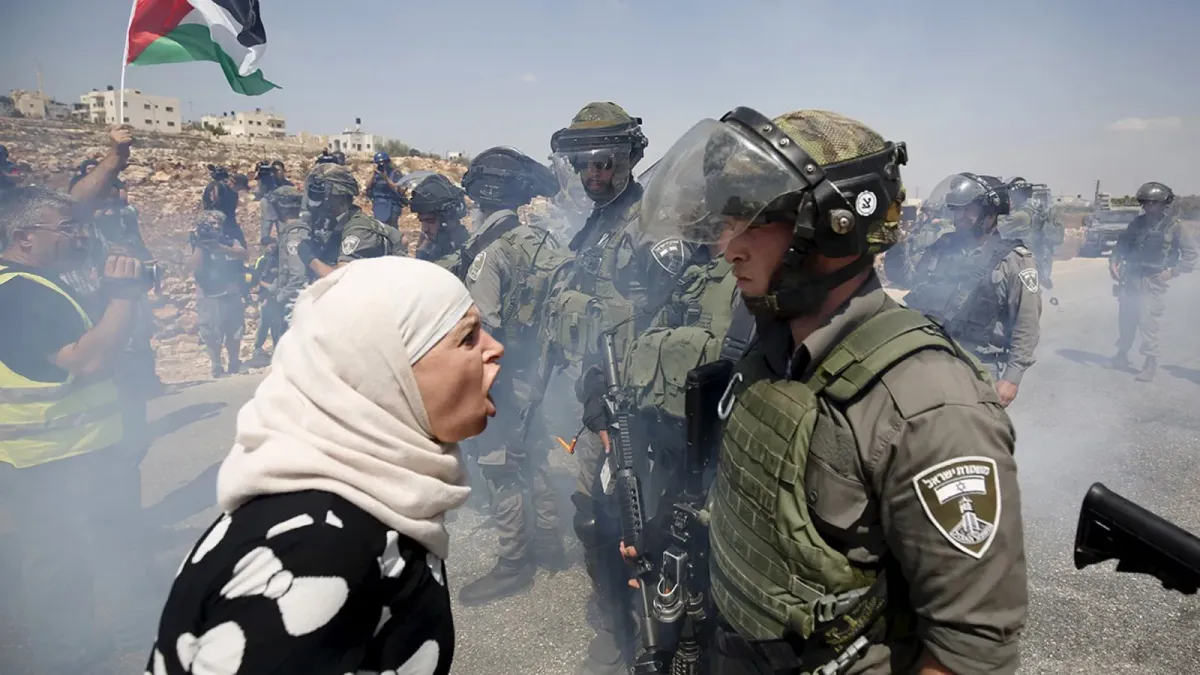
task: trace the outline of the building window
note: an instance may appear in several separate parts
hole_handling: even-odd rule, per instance
[[[172,112],[174,112],[174,108],[171,106],[166,106],[165,111],[169,113]]]
[[[166,126],[173,127],[175,126],[175,122],[173,121],[168,121]]]
[[[126,108],[129,106],[128,101],[124,101],[123,103],[123,107]]]
[[[123,119],[125,123],[126,123],[130,122],[130,118],[128,117],[124,117]]]
[[[153,124],[153,121],[149,119],[145,119],[147,120],[144,120],[145,124],[149,125]]]
[[[151,105],[148,103],[143,105],[145,110],[149,110],[151,109]]]

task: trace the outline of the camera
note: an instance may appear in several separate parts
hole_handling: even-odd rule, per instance
[[[223,181],[229,178],[229,172],[227,168],[223,166],[210,165],[206,165],[211,179],[215,181]]]

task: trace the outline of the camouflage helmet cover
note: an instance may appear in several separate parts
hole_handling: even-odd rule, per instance
[[[268,196],[268,201],[275,207],[280,209],[295,210],[301,209],[303,196],[300,190],[293,186],[287,185],[276,188]]]
[[[317,180],[325,183],[331,196],[342,195],[354,197],[359,194],[360,188],[357,180],[350,171],[344,165],[329,163],[321,163],[314,168],[307,179],[311,182]]]
[[[799,110],[779,116],[772,121],[804,150],[819,165],[827,170],[836,185],[840,182],[833,167],[884,152],[891,146],[881,135],[861,122],[831,111],[817,110]],[[906,193],[900,181],[898,167],[893,166],[895,177],[884,177],[890,189],[879,201],[877,210],[867,218],[866,238],[870,255],[881,253],[896,244],[900,238],[901,207]],[[856,195],[844,194],[851,199],[858,199]],[[839,184],[842,193],[848,192]]]
[[[641,120],[633,117],[621,106],[612,102],[593,102],[587,104],[576,114],[567,128],[573,130],[592,129],[636,124],[640,124]]]

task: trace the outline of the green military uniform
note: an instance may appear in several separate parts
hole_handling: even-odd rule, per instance
[[[1160,320],[1165,308],[1164,300],[1168,278],[1192,271],[1198,256],[1196,242],[1175,216],[1163,212],[1156,215],[1144,213],[1136,217],[1119,237],[1111,255],[1110,264],[1116,268],[1119,282],[1114,290],[1119,302],[1119,334],[1117,342],[1118,353],[1113,364],[1118,367],[1128,367],[1127,355],[1139,333],[1142,339],[1140,351],[1148,359],[1138,379],[1147,381],[1153,378],[1160,349],[1159,340]],[[1138,191],[1141,197],[1147,186]]]
[[[317,258],[329,265],[336,265],[340,254],[339,246],[340,237],[338,232],[320,227],[314,227],[311,214],[307,211],[301,213],[300,218],[279,223],[279,271],[276,283],[276,295],[279,305],[283,308],[285,316],[290,323],[292,309],[299,294],[316,276],[299,255],[300,246],[306,242],[312,246]]]
[[[352,206],[349,212],[340,216],[333,229],[342,231],[339,249],[338,264],[347,263],[358,259],[397,255],[403,256],[408,253],[399,229],[385,225],[356,206]]]
[[[596,415],[589,416],[589,401],[597,401],[597,392],[587,390],[599,380],[599,338],[604,331],[615,330],[618,354],[628,349],[631,338],[647,326],[674,288],[674,281],[686,266],[691,251],[678,237],[650,238],[637,224],[642,188],[632,177],[632,168],[642,157],[646,143],[639,121],[614,103],[590,103],[581,110],[568,127],[555,133],[551,139],[552,161],[564,192],[571,196],[586,194],[595,207],[568,247],[576,261],[552,295],[547,308],[546,333],[555,353],[585,374],[577,382],[576,393],[585,406],[585,427],[574,446],[579,469],[576,493],[571,497],[576,506],[574,528],[584,547],[584,559],[601,615],[601,624],[580,673],[615,673],[622,669],[619,632],[620,600],[628,576],[617,551],[619,526],[614,504],[604,493],[600,478],[606,452],[597,433],[603,423]]]
[[[549,478],[549,448],[553,445],[540,404],[554,364],[548,362],[549,350],[538,334],[551,288],[571,263],[562,243],[545,228],[522,223],[515,210],[557,187],[550,170],[512,147],[488,148],[473,159],[459,189],[441,177],[423,180],[412,193],[413,209],[422,214],[435,214],[446,225],[438,231],[450,235],[459,227],[463,234],[439,247],[453,254],[438,262],[456,273],[468,287],[486,329],[506,345],[505,365],[491,393],[498,410],[496,421],[473,444],[499,535],[498,562],[486,575],[463,586],[458,597],[464,605],[477,605],[528,589],[538,566],[556,572],[566,568],[555,493]],[[464,190],[479,207],[473,234],[468,239],[460,220],[465,209]]]
[[[546,230],[525,225],[515,225],[474,257],[463,279],[480,311],[485,327],[506,345],[505,366],[492,392],[498,408],[497,422],[473,443],[480,448],[477,461],[488,486],[499,539],[497,576],[521,577],[521,587],[530,584],[537,563],[555,571],[565,568],[555,495],[549,476],[549,450],[552,443],[540,405],[543,368],[548,368],[545,350],[537,335],[538,323],[554,277],[569,262],[563,246]],[[466,585],[459,596],[465,604],[477,604],[494,598],[491,584],[481,584],[478,589]],[[515,219],[517,214],[505,210],[500,217]]]
[[[943,236],[927,250],[918,264],[910,293],[905,297],[905,304],[939,319],[951,335],[986,364],[995,379],[1002,379],[1019,385],[1023,375],[1036,361],[1034,353],[1040,337],[1041,298],[1038,272],[1032,252],[1019,242],[995,234],[981,241],[968,234],[955,232]]]
[[[796,111],[771,120],[740,107],[718,121],[702,120],[665,154],[644,199],[665,216],[655,227],[681,232],[699,243],[723,242],[736,274],[750,274],[749,287],[758,288],[755,257],[778,255],[780,243],[772,237],[742,236],[748,228],[790,229],[791,239],[763,294],[743,297],[758,321],[758,339],[739,362],[716,414],[724,420],[716,478],[709,493],[710,569],[717,624],[709,670],[715,675],[792,672],[882,675],[915,671],[924,653],[953,673],[1015,673],[1028,599],[1013,428],[986,374],[935,322],[890,300],[870,267],[874,256],[895,243],[901,190],[899,170],[908,152],[855,121],[827,111]],[[818,274],[805,262],[811,254],[845,262],[841,269]],[[705,226],[687,218],[693,213],[721,214]]]

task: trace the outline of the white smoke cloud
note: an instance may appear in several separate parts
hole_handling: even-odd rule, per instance
[[[1180,128],[1183,124],[1182,118],[1177,116],[1150,118],[1127,117],[1116,121],[1107,126],[1108,131],[1127,132],[1138,132],[1162,130],[1171,130]]]

